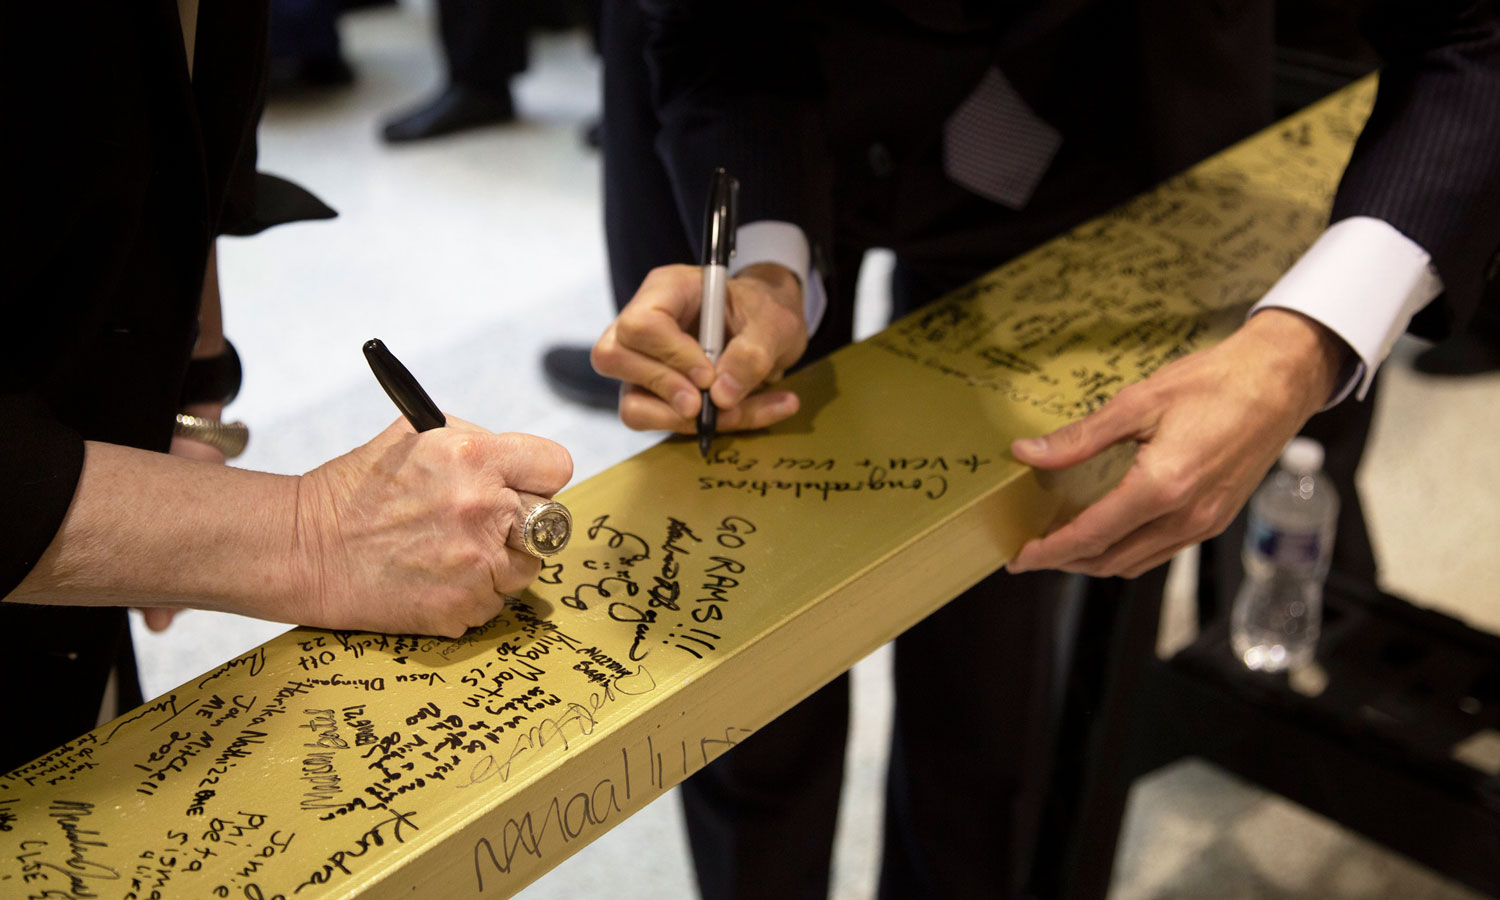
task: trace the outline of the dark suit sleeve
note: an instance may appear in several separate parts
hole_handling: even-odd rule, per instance
[[[1332,220],[1361,215],[1383,219],[1428,251],[1445,284],[1445,294],[1413,319],[1412,332],[1437,339],[1463,326],[1474,314],[1483,288],[1485,266],[1500,248],[1500,4],[1493,0],[1422,0],[1414,2],[1386,1],[1367,11],[1367,34],[1388,62],[1381,74],[1376,106],[1358,142],[1335,199]]]
[[[648,30],[646,53],[658,123],[657,151],[671,178],[677,209],[696,246],[712,169],[721,165],[740,180],[740,217],[743,222],[770,219],[790,222],[803,228],[812,243],[825,245],[831,235],[832,181],[825,128],[819,113],[820,80],[813,41],[815,30],[792,2],[777,0],[755,3],[719,0],[639,0]]]
[[[42,401],[29,394],[0,394],[0,470],[6,474],[0,481],[0,508],[6,511],[0,519],[0,598],[11,592],[30,572],[57,532],[72,500],[83,463],[84,442],[77,433],[61,424]]]

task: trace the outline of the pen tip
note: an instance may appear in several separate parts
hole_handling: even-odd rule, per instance
[[[709,435],[705,433],[698,436],[698,445],[702,456],[706,459],[708,455],[711,439]]]

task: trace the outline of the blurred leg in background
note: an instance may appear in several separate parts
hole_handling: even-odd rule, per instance
[[[354,73],[342,54],[336,19],[345,6],[337,0],[274,0],[270,5],[270,89],[274,92],[343,86],[353,82]]]
[[[627,304],[650,270],[661,265],[694,261],[691,241],[683,229],[673,203],[672,185],[654,147],[658,125],[650,97],[650,78],[643,52],[646,35],[643,18],[632,3],[604,3],[598,31],[603,68],[603,99],[602,138],[605,229],[615,310]],[[597,409],[617,409],[620,383],[595,372],[588,358],[594,335],[579,343],[553,346],[543,354],[542,367],[548,386],[564,399]]]
[[[397,115],[382,127],[385,141],[396,143],[425,139],[473,128],[510,122],[516,117],[509,80],[527,68],[528,6],[513,0],[437,0],[438,31],[446,64],[446,82],[433,97]]]

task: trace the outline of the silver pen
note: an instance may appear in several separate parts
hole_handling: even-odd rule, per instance
[[[738,182],[721,167],[714,170],[711,180],[706,211],[702,249],[702,299],[700,309],[699,341],[711,363],[717,363],[725,342],[728,264],[735,251],[735,234],[737,226],[737,198]],[[717,411],[706,389],[701,394],[702,402],[697,422],[697,435],[700,452],[706,458],[716,428]]]

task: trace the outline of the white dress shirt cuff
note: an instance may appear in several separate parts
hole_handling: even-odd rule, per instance
[[[805,319],[809,336],[816,332],[827,306],[826,295],[820,274],[813,268],[809,242],[801,228],[788,222],[769,220],[761,220],[740,226],[736,231],[735,254],[730,267],[730,277],[734,276],[747,267],[760,263],[774,263],[786,267],[796,275],[802,284]]]
[[[1324,408],[1338,404],[1357,388],[1357,398],[1364,399],[1376,371],[1414,314],[1442,292],[1443,286],[1424,249],[1388,223],[1371,217],[1352,217],[1332,224],[1249,312],[1249,317],[1271,306],[1300,312],[1330,329],[1354,351],[1355,362]]]

